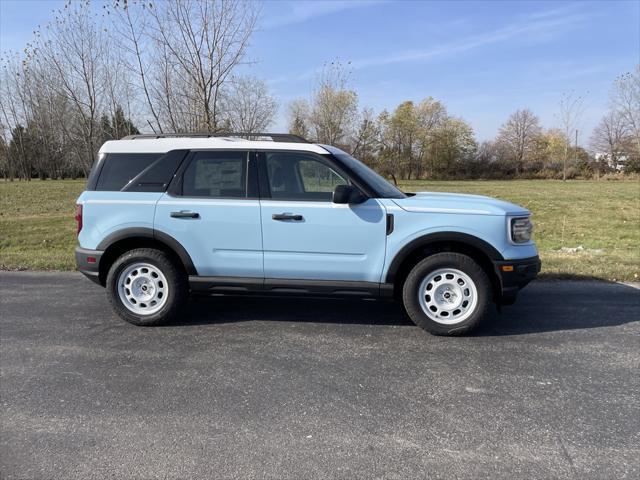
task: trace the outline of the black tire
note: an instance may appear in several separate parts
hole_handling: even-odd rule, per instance
[[[153,326],[165,323],[176,317],[186,302],[189,292],[187,277],[185,273],[167,254],[160,250],[149,248],[141,248],[125,252],[113,263],[108,273],[106,283],[107,298],[115,311],[121,318],[130,323],[139,326]],[[119,296],[117,282],[122,271],[128,266],[138,262],[150,264],[162,272],[168,284],[168,293],[164,304],[161,309],[152,314],[146,315],[137,314],[125,306]]]
[[[463,335],[469,333],[479,325],[488,314],[489,307],[492,296],[492,288],[490,280],[484,270],[471,258],[465,255],[457,253],[439,253],[430,256],[419,262],[410,272],[403,286],[402,293],[403,303],[407,313],[414,323],[430,333],[436,335]],[[431,273],[446,268],[455,269],[467,275],[475,285],[477,293],[477,302],[471,314],[456,324],[445,324],[437,322],[428,316],[420,305],[419,295],[423,294],[419,291],[422,281]]]

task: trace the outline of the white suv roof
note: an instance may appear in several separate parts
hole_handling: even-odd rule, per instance
[[[190,136],[186,134],[182,136],[172,134],[167,136],[157,135],[135,135],[118,140],[108,141],[104,143],[100,149],[100,153],[162,153],[174,150],[210,149],[241,150],[288,150],[307,151],[322,154],[328,153],[326,149],[316,144],[299,141],[294,142],[259,140],[249,140],[231,136]],[[269,137],[269,134],[257,136],[258,138]],[[287,135],[281,135],[282,138],[287,138]],[[274,133],[273,138],[278,138]]]

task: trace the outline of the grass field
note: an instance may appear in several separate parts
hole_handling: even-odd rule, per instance
[[[534,214],[535,236],[543,261],[543,274],[549,276],[583,276],[622,281],[638,281],[640,276],[640,183],[636,181],[621,182],[573,181],[568,182],[538,180],[534,181],[464,181],[456,182],[407,181],[400,184],[405,191],[447,191],[480,194],[498,197],[528,207]],[[68,270],[74,268],[73,248],[76,244],[74,214],[75,200],[84,187],[84,181],[63,181],[0,182],[0,269],[55,269]]]

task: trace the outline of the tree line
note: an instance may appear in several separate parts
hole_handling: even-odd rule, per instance
[[[33,39],[21,53],[3,52],[0,81],[0,173],[5,178],[56,178],[86,176],[103,141],[137,133],[249,131],[261,130],[272,122],[278,106],[262,80],[238,74],[238,67],[244,63],[249,40],[255,29],[260,5],[249,0],[182,0],[174,2],[154,1],[113,0],[99,4],[99,9],[89,2],[67,2],[47,25],[35,31]]]
[[[624,172],[640,172],[640,65],[635,71],[618,77],[613,83],[609,109],[591,135],[587,149],[572,142],[572,134],[578,129],[583,108],[584,97],[569,91],[561,97],[558,107],[558,126],[544,130],[538,117],[529,108],[519,109],[507,117],[494,140],[478,142],[470,125],[463,119],[450,114],[443,103],[431,97],[415,102],[406,100],[391,111],[383,111],[376,115],[368,108],[359,109],[357,92],[349,88],[348,69],[337,61],[326,66],[309,101],[301,98],[292,102],[288,110],[290,132],[315,141],[339,146],[392,179],[559,178],[592,177],[617,170],[624,161]]]
[[[136,133],[239,132],[251,133],[269,130],[280,107],[262,79],[238,73],[247,62],[247,48],[258,23],[260,5],[250,0],[180,0],[175,2],[114,0],[94,6],[88,2],[68,2],[47,25],[37,29],[23,52],[3,52],[0,76],[0,176],[7,179],[86,177],[102,143]],[[640,69],[621,76],[613,83],[610,107],[591,137],[588,150],[572,144],[571,137],[581,115],[582,97],[569,93],[559,103],[559,127],[543,130],[538,118],[528,109],[517,110],[506,120],[494,141],[477,142],[472,127],[463,119],[451,114],[444,103],[428,96],[419,102],[405,101],[392,110],[379,112],[360,106],[357,92],[351,86],[349,66],[336,61],[324,66],[309,99],[297,99],[286,106],[290,132],[314,141],[339,146],[394,180],[424,178],[508,178],[523,177],[568,178],[598,174],[614,169],[624,162],[626,172],[639,170],[640,144]]]

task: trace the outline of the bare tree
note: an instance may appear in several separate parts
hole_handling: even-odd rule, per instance
[[[76,147],[76,155],[85,172],[89,171],[100,144],[99,120],[104,98],[106,65],[105,60],[109,46],[109,41],[99,20],[92,12],[90,6],[84,3],[67,3],[65,7],[65,13],[59,12],[36,43],[32,60],[34,70],[44,79],[53,83],[56,91],[65,96],[73,107],[79,130],[76,134],[79,141]]]
[[[199,131],[215,132],[224,127],[222,99],[225,85],[238,65],[243,63],[250,38],[255,28],[258,12],[258,4],[249,0],[212,0],[138,1],[116,0],[111,10],[114,14],[113,29],[116,36],[122,40],[125,46],[125,62],[128,69],[137,79],[136,88],[149,114],[148,123],[153,131]]]
[[[232,117],[225,118],[222,100],[224,89],[234,69],[242,62],[257,15],[256,3],[246,0],[181,0],[166,2],[114,0],[113,4],[104,4],[101,14],[88,2],[67,1],[61,9],[53,12],[55,17],[46,27],[35,32],[35,39],[25,49],[25,54],[3,58],[2,83],[0,87],[0,115],[3,143],[3,174],[24,178],[71,175],[88,172],[103,141],[139,131],[131,120],[132,114],[154,131],[217,131]],[[258,97],[246,98],[245,108],[253,101],[257,110],[239,112],[232,119],[252,123],[245,128],[253,129],[269,124],[273,115],[273,99],[258,88]],[[245,94],[250,93],[230,84],[228,92]],[[256,79],[250,86],[259,87]],[[272,112],[265,117],[265,108]]]
[[[398,176],[410,179],[414,171],[414,167],[417,161],[416,140],[420,134],[415,109],[415,104],[411,101],[406,101],[398,105],[392,113],[384,111],[380,114],[379,119],[381,126],[381,133],[380,137],[381,145],[380,155],[386,174],[391,175],[395,183]]]
[[[358,157],[360,160],[369,165],[374,165],[377,152],[379,148],[381,127],[375,116],[373,109],[369,108],[364,108],[361,113],[360,118],[360,123],[355,136],[355,142],[351,150],[351,154]]]
[[[6,138],[6,171],[10,179],[16,177],[29,179],[31,171],[30,159],[26,154],[24,127],[28,120],[26,109],[22,99],[24,98],[21,92],[24,91],[24,68],[18,56],[8,54],[3,60],[2,75],[0,83],[0,110],[2,114],[3,134]]]
[[[426,167],[432,172],[436,171],[437,158],[439,157],[438,146],[436,140],[438,128],[444,125],[448,119],[448,115],[446,109],[442,103],[429,96],[418,104],[416,110],[416,120],[418,127],[418,134],[416,139],[418,152],[417,154],[418,162],[416,166],[416,176],[420,178],[423,174],[423,168]]]
[[[147,8],[153,8],[153,4],[141,1],[114,0],[113,9],[108,9],[107,14],[113,12],[112,30],[111,34],[117,40],[120,47],[120,57],[125,68],[136,77],[139,83],[131,82],[130,87],[140,91],[151,118],[147,118],[147,123],[154,132],[163,133],[163,126],[160,120],[153,94],[154,89],[150,84],[150,77],[149,72],[154,64],[150,50],[152,50],[149,40],[149,16],[147,12]]]
[[[350,88],[350,72],[347,66],[336,60],[324,65],[322,72],[318,76],[316,85],[310,101],[303,99],[297,99],[289,105],[289,131],[321,143],[336,145],[341,147],[348,151],[353,151],[358,142],[358,138],[361,116],[358,110],[358,98],[356,92]]]
[[[151,34],[154,40],[166,47],[159,51],[167,56],[167,66],[172,69],[181,91],[174,92],[174,98],[183,100],[178,107],[183,115],[193,117],[197,128],[210,132],[216,132],[220,127],[221,116],[220,114],[222,87],[235,69],[243,60],[250,37],[255,27],[257,13],[252,2],[240,0],[181,0],[156,4],[149,10],[152,20]]]
[[[593,131],[590,142],[592,149],[597,153],[606,153],[612,161],[614,168],[617,167],[618,159],[620,155],[625,153],[624,150],[630,132],[627,123],[621,114],[616,111],[609,111],[601,120]]]
[[[13,181],[15,175],[12,168],[9,155],[9,146],[5,138],[5,134],[6,128],[4,124],[0,121],[0,177]]]
[[[277,102],[268,92],[265,82],[254,77],[233,77],[229,83],[229,87],[225,90],[223,98],[224,117],[228,121],[230,129],[235,132],[250,133],[265,131],[272,122],[277,111]]]
[[[584,111],[584,96],[577,95],[574,91],[563,94],[559,103],[559,118],[566,140],[563,162],[563,181],[566,181],[566,177],[567,165],[570,145],[570,140],[574,131],[576,132],[576,138],[580,118]]]
[[[309,123],[310,107],[307,101],[303,99],[297,99],[290,103],[288,109],[288,115],[289,133],[300,136],[304,138],[310,138],[310,130]]]
[[[357,94],[349,88],[350,72],[337,60],[326,65],[318,80],[317,86],[313,96],[309,118],[310,128],[317,142],[345,146],[351,142],[357,124],[358,108]]]
[[[614,87],[611,96],[611,100],[612,106],[618,113],[628,129],[634,140],[636,149],[636,155],[640,155],[640,63],[636,68],[634,72],[629,72],[622,75],[615,80]]]
[[[511,115],[505,124],[501,128],[497,140],[499,147],[504,150],[515,166],[517,176],[523,171],[526,162],[535,148],[537,137],[541,134],[541,129],[538,118],[528,109],[518,110]]]

